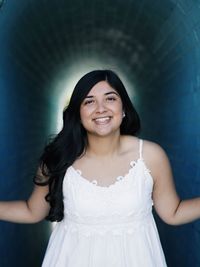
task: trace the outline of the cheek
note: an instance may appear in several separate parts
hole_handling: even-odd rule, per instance
[[[80,117],[81,121],[83,121],[88,118],[88,117],[90,114],[91,113],[87,110],[83,108],[81,108],[80,111]]]
[[[82,110],[80,110],[80,117],[81,121],[83,121],[85,116],[84,111]]]
[[[121,115],[123,112],[123,107],[121,103],[117,103],[119,104],[115,107],[115,112]]]

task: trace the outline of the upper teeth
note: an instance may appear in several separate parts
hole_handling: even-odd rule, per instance
[[[110,117],[105,117],[101,118],[96,118],[95,121],[104,122],[110,119]]]

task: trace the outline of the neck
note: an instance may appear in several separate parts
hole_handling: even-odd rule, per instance
[[[104,158],[106,158],[119,154],[119,153],[121,146],[121,138],[120,134],[115,134],[117,135],[114,135],[107,137],[92,136],[88,135],[88,145],[86,153],[88,157],[92,156]]]

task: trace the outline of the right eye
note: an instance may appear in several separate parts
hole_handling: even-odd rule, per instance
[[[90,99],[89,100],[85,100],[83,104],[85,105],[89,105],[95,102],[93,101],[95,100]]]

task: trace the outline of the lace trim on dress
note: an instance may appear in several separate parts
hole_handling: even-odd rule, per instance
[[[93,180],[91,181],[83,176],[81,170],[77,169],[75,169],[72,165],[69,167],[75,174],[79,174],[75,176],[77,178],[84,183],[90,185],[90,186],[94,186],[95,188],[104,189],[106,190],[111,189],[122,183],[126,181],[131,177],[133,176],[129,175],[134,171],[135,171],[135,169],[139,163],[139,162],[143,162],[145,168],[144,171],[148,173],[152,172],[147,168],[143,158],[138,158],[137,161],[131,161],[130,164],[131,167],[125,175],[116,177],[116,178],[115,182],[107,186],[103,186],[99,185],[98,184],[96,180]],[[150,176],[153,183],[153,179],[151,175]]]
[[[105,188],[110,188],[116,185],[120,182],[124,180],[128,177],[130,173],[138,163],[141,159],[142,158],[139,158],[135,161],[131,161],[130,163],[130,167],[128,171],[125,175],[121,175],[116,177],[115,182],[107,186],[102,186],[98,185],[97,179],[96,181],[95,179],[91,181],[83,176],[81,170],[77,169],[75,169],[72,165],[70,166],[72,170],[76,172],[77,173],[79,178],[83,181],[92,185],[95,185],[96,187]]]
[[[79,174],[75,177],[77,177],[83,182],[90,185],[95,186],[100,189],[111,189],[115,187],[119,184],[121,184],[118,182],[122,182],[125,181],[130,177],[130,173],[133,171],[140,161],[144,163],[145,171],[148,173],[152,172],[148,169],[142,156],[143,140],[144,139],[139,139],[139,158],[130,162],[130,167],[126,174],[125,175],[121,175],[116,177],[115,182],[107,186],[104,186],[98,185],[98,183],[96,179],[94,179],[91,181],[83,176],[82,173],[83,172],[79,169],[75,169],[71,164],[70,168],[77,174]],[[150,176],[150,177],[153,183],[153,179],[151,175]]]

